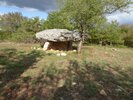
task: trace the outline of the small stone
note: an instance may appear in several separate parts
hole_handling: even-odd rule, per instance
[[[66,82],[62,79],[61,79],[58,84],[58,87],[63,87],[65,83]]]
[[[107,96],[107,92],[106,94],[105,90],[102,89],[100,92],[101,95],[106,96]]]
[[[67,56],[67,54],[66,53],[62,53],[59,55],[63,56]]]
[[[116,48],[112,48],[113,51],[117,51],[117,49]]]
[[[37,48],[37,50],[41,50],[41,48]]]
[[[76,82],[72,82],[72,85],[76,85]]]
[[[116,92],[122,92],[122,90],[120,89],[115,89]]]
[[[61,56],[60,52],[59,54],[58,52],[57,56]]]
[[[73,52],[77,52],[77,50],[73,50]]]
[[[54,52],[56,50],[51,49],[49,50]]]
[[[33,47],[34,51],[36,48],[37,47]]]
[[[123,70],[125,70],[124,66],[122,69]]]

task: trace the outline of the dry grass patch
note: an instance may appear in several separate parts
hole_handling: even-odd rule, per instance
[[[13,100],[18,99],[31,100],[29,99],[38,100],[78,100],[89,100],[87,99],[96,100],[128,100],[132,100],[133,94],[133,49],[129,48],[117,48],[111,47],[89,46],[84,46],[81,54],[79,55],[73,52],[66,52],[68,56],[58,56],[52,53],[47,53],[41,50],[33,49],[36,48],[40,48],[38,44],[26,44],[4,43],[0,43],[0,99],[11,99]]]

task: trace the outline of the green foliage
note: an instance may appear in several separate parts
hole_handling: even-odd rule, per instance
[[[8,36],[8,40],[16,42],[28,42],[29,40],[29,43],[32,38],[33,40],[33,33],[27,32],[28,33],[23,33],[19,32],[21,33],[16,33],[12,34],[9,38]]]
[[[64,16],[68,18],[81,33],[86,32],[88,28],[88,26],[94,26],[96,24],[96,20],[105,16],[105,14],[114,12],[115,11],[125,9],[123,8],[127,7],[127,5],[131,3],[131,0],[115,0],[115,3],[114,0],[64,0],[63,5],[65,5],[61,8],[60,12],[64,14]],[[59,0],[58,1],[59,3]],[[62,5],[62,2],[61,3]]]
[[[44,21],[44,29],[51,29],[55,28],[64,29],[68,29],[72,30],[73,29],[73,25],[67,20],[69,19],[67,19],[63,17],[62,18],[62,13],[58,12],[53,12],[49,13],[49,15],[46,21]]]
[[[100,44],[106,45],[107,44],[111,45],[112,44],[121,44],[125,43],[125,45],[132,46],[133,42],[133,37],[132,32],[133,34],[132,28],[128,28],[124,27],[122,31],[117,22],[108,23],[106,19],[105,15],[108,14],[112,13],[118,10],[121,11],[125,10],[127,6],[131,3],[131,0],[80,0],[57,0],[59,4],[59,9],[56,11],[49,13],[47,20],[41,20],[37,17],[33,18],[27,18],[23,16],[22,15],[22,14],[17,12],[13,13],[8,13],[0,16],[0,40],[6,40],[20,42],[34,42],[34,39],[35,33],[40,31],[44,29],[50,29],[57,28],[61,29],[78,30],[81,34],[83,41],[84,39],[84,33],[87,33],[87,41],[85,42]],[[124,33],[124,37],[123,39],[123,35]]]
[[[133,25],[122,25],[121,27],[122,31],[124,34],[124,43],[126,46],[133,47]]]
[[[114,22],[110,23],[112,24],[107,23],[105,16],[106,14],[110,14],[118,10],[121,11],[125,10],[127,6],[131,3],[131,0],[95,0],[64,0],[63,2],[59,0],[57,1],[62,5],[60,11],[61,12],[63,17],[68,19],[73,25],[75,29],[79,29],[78,30],[81,34],[83,41],[84,35],[84,33],[88,33],[90,35],[91,33],[91,40],[93,40],[93,43],[97,43],[101,42],[105,44],[123,44],[122,35],[120,32],[120,29],[118,25]],[[100,26],[101,25],[103,26]]]
[[[19,42],[34,42],[33,38],[34,38],[36,32],[41,31],[43,28],[43,23],[44,21],[39,19],[38,17],[33,18],[29,19],[31,18],[27,18],[21,15],[23,14],[16,12],[14,13],[8,13],[1,16],[0,17],[0,40],[5,40]]]
[[[38,18],[39,17],[33,17],[35,18],[25,20],[22,24],[22,27],[18,30],[21,31],[31,32],[35,33],[42,30],[43,21]]]
[[[91,39],[90,37],[90,42],[93,43],[101,44],[104,45],[109,44],[107,45],[118,44],[123,44],[124,40],[123,39],[123,35],[121,31],[121,29],[116,21],[115,21],[111,23],[106,22],[101,24],[98,24],[92,31],[92,33],[90,33]]]
[[[8,13],[1,16],[0,24],[1,23],[0,25],[1,29],[1,30],[6,32],[11,33],[16,32],[19,27],[21,27],[21,23],[25,20],[25,16],[24,18],[21,13],[16,12],[14,13]]]
[[[66,0],[65,6],[61,9],[61,11],[65,17],[67,17],[75,27],[76,28],[81,32],[83,32],[84,31],[85,33],[88,28],[88,26],[92,25],[92,22],[96,22],[94,20],[98,18],[102,10],[101,11],[102,7],[101,5],[96,5],[100,3],[100,1],[98,0],[84,0],[86,1],[82,0]]]

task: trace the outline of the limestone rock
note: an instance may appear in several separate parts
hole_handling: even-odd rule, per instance
[[[67,56],[67,54],[62,52],[60,55],[63,56]]]
[[[45,52],[48,48],[50,44],[49,42],[45,42],[44,47],[43,45],[43,49]]]
[[[101,95],[106,96],[107,96],[107,92],[106,94],[105,90],[102,89],[100,92]]]
[[[58,56],[65,56],[63,57],[67,56],[67,54],[63,52],[55,54]]]
[[[74,31],[70,31],[66,29],[50,29],[46,30],[36,33],[36,38],[38,39],[42,39],[46,41],[57,42],[72,41],[78,41],[82,38],[80,38],[80,33]]]
[[[57,56],[61,56],[59,52],[57,55]]]

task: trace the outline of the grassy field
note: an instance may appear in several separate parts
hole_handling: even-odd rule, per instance
[[[45,52],[37,48],[41,47],[37,44],[20,44],[14,43],[7,42],[3,43],[0,43],[0,100],[133,100],[133,48],[116,48],[112,47],[92,46],[84,46],[81,54],[79,55],[73,52],[66,52],[68,56],[62,57],[50,52]]]

